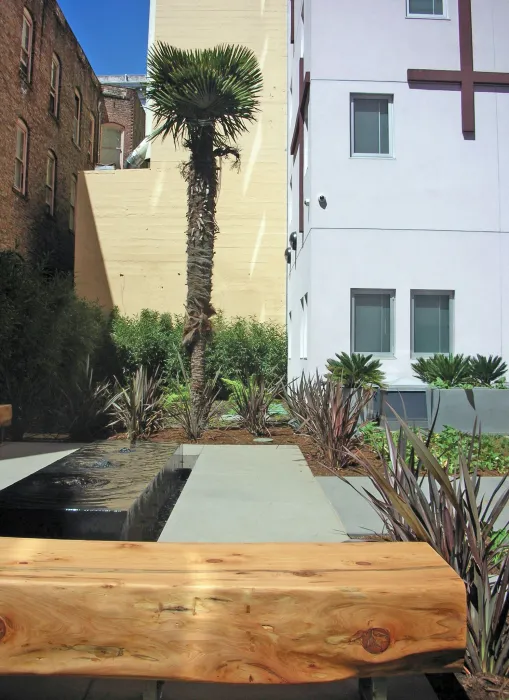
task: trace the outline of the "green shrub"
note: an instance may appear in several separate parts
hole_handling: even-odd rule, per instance
[[[119,364],[124,375],[130,375],[135,372],[137,367],[143,366],[150,374],[163,367],[166,375],[175,378],[178,374],[179,365],[177,359],[181,349],[181,343],[183,327],[183,318],[169,314],[161,314],[155,311],[144,309],[139,316],[130,317],[122,316],[116,312],[112,320],[112,338],[116,347]]]
[[[213,321],[213,336],[207,354],[208,371],[210,378],[219,372],[222,378],[240,379],[246,383],[252,375],[262,375],[268,385],[286,382],[287,370],[287,346],[286,331],[283,325],[273,322],[262,322],[253,317],[226,319],[220,313]]]
[[[13,422],[11,432],[14,439],[22,439],[26,430],[51,431],[68,429],[75,417],[64,412],[65,420],[61,425],[63,394],[78,385],[88,358],[93,366],[101,352],[107,347],[108,321],[99,308],[77,298],[70,278],[62,274],[47,275],[42,267],[33,266],[11,251],[0,252],[0,307],[2,321],[0,325],[0,402],[13,403]]]
[[[343,351],[340,355],[336,354],[337,360],[331,359],[327,360],[327,368],[331,377],[336,381],[340,381],[346,388],[355,388],[384,387],[385,375],[381,368],[381,361],[377,359],[373,359],[373,354],[367,355],[353,353],[349,355]]]
[[[414,375],[426,383],[439,388],[466,388],[483,387],[506,388],[505,375],[507,371],[507,366],[500,356],[483,356],[478,354],[474,357],[459,355],[448,355],[436,354],[432,357],[426,358],[420,358],[412,364]]]

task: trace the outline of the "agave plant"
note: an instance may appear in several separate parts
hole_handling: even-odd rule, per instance
[[[347,388],[374,387],[384,387],[385,375],[381,368],[381,362],[377,359],[372,359],[373,355],[366,355],[354,353],[349,355],[343,351],[340,355],[336,354],[337,360],[333,359],[327,360],[327,369],[333,379],[340,382]]]
[[[246,47],[224,45],[202,50],[184,50],[159,42],[150,51],[148,61],[149,80],[147,94],[158,127],[153,135],[171,136],[176,144],[183,145],[189,152],[189,160],[180,169],[188,187],[187,240],[187,297],[183,343],[190,356],[191,378],[191,398],[196,414],[201,413],[209,399],[206,384],[205,352],[212,330],[210,320],[215,311],[211,301],[215,239],[217,234],[216,207],[219,190],[219,178],[222,159],[230,156],[239,162],[240,154],[237,142],[255,120],[258,113],[263,80],[255,53]]]
[[[137,440],[148,437],[164,427],[166,414],[165,409],[164,384],[159,369],[150,377],[144,367],[140,366],[129,378],[125,387],[115,378],[115,393],[107,403],[106,408],[111,418],[110,427],[118,427],[122,430],[126,430],[131,447],[135,446]]]
[[[471,382],[471,359],[461,354],[455,355],[451,355],[436,354],[429,358],[419,358],[412,366],[415,376],[428,384],[435,384],[438,382],[445,387],[452,387]]]
[[[269,434],[268,425],[268,420],[270,416],[270,409],[280,388],[279,384],[273,387],[267,387],[263,376],[252,375],[246,384],[238,381],[232,381],[226,380],[231,391],[229,399],[235,411],[241,418],[241,424],[245,426],[247,430],[256,436],[264,436]]]
[[[488,387],[493,386],[496,382],[505,378],[507,370],[507,365],[500,356],[491,356],[488,357],[477,354],[476,357],[471,358],[470,364],[471,366],[471,377],[475,384]]]
[[[448,476],[429,449],[429,439],[425,442],[397,416],[401,427],[398,442],[394,440],[387,426],[386,433],[388,456],[380,454],[383,467],[381,471],[358,455],[351,455],[367,471],[376,489],[376,494],[361,492],[372,504],[382,519],[392,539],[400,541],[425,541],[452,566],[465,582],[468,604],[468,635],[466,665],[471,673],[491,674],[503,676],[509,673],[509,556],[495,524],[509,501],[509,490],[505,481],[501,481],[488,501],[480,497],[480,479],[472,465],[473,444],[467,454],[460,453],[453,477]]]
[[[312,439],[321,451],[325,465],[333,471],[346,467],[351,461],[351,451],[358,442],[357,432],[364,409],[372,398],[373,391],[365,388],[355,389],[346,388],[342,383],[330,378],[324,379],[317,373],[315,377],[307,377],[303,374],[299,382],[289,386],[286,396],[289,412],[300,425],[300,430],[309,434]]]

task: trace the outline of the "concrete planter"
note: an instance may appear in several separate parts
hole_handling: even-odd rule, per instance
[[[464,432],[471,432],[476,418],[481,425],[481,429],[484,434],[509,434],[509,390],[483,388],[467,389],[439,389],[431,388],[430,393],[430,399],[428,403],[428,418],[430,426],[436,413],[437,415],[435,431],[440,432],[446,426],[450,426]]]

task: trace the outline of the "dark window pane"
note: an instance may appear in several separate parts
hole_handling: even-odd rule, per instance
[[[379,117],[379,99],[356,99],[354,102],[354,153],[361,154],[378,154],[380,150]]]
[[[422,294],[414,296],[414,353],[448,353],[450,349],[450,299],[448,295],[427,295]]]
[[[434,14],[437,15],[443,15],[444,13],[443,0],[434,0]]]
[[[354,297],[354,352],[390,353],[391,349],[391,324],[390,294],[359,294]]]
[[[412,14],[426,15],[427,14],[433,15],[434,13],[434,0],[409,0],[409,13]],[[439,14],[438,12],[435,14]]]
[[[388,100],[380,100],[380,154],[389,154],[389,105]]]

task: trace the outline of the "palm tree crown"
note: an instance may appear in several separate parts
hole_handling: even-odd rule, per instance
[[[249,123],[254,121],[259,110],[259,100],[263,82],[262,76],[256,56],[250,49],[242,46],[224,45],[202,50],[184,50],[159,42],[150,50],[148,62],[149,84],[147,95],[164,139],[170,134],[176,142],[188,146],[198,138],[205,127],[214,127],[214,146],[218,149],[232,147],[237,138],[247,130]]]

